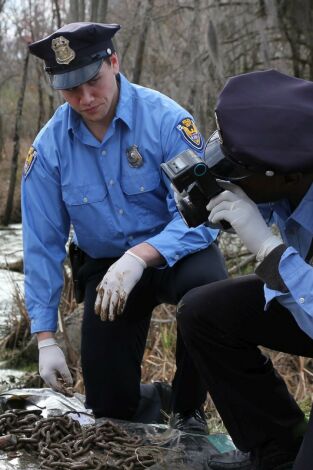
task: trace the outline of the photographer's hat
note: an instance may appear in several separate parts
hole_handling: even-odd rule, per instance
[[[110,56],[114,51],[114,47],[112,41],[114,34],[120,29],[120,25],[116,24],[105,24],[85,22],[69,23],[44,39],[40,40],[29,45],[30,52],[45,61],[45,69],[50,77],[51,84],[54,89],[66,89],[75,87],[88,81],[97,74],[105,58]]]
[[[299,171],[313,171],[313,83],[305,80],[289,76],[274,70],[268,70],[249,73],[236,76],[229,79],[218,98],[216,109],[216,117],[218,130],[212,135],[206,145],[205,156],[206,162],[214,175],[224,179],[234,180],[243,178],[256,173],[271,176],[275,174],[286,174]]]

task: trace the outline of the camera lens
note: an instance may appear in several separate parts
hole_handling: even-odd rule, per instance
[[[194,168],[194,172],[195,176],[203,176],[207,171],[207,166],[203,163],[197,163]]]

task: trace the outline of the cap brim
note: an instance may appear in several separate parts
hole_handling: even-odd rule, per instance
[[[217,130],[211,136],[207,142],[205,146],[205,161],[212,174],[216,177],[220,179],[230,181],[234,181],[249,177],[252,173],[249,169],[235,162],[228,157],[223,150],[219,135]]]
[[[51,85],[54,89],[59,90],[64,90],[76,87],[86,82],[91,79],[97,74],[100,69],[104,59],[100,59],[100,60],[71,71],[65,73],[50,75],[50,79]]]

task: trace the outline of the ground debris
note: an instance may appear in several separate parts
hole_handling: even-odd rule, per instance
[[[109,470],[113,469],[126,470],[137,470],[150,467],[155,464],[162,463],[163,453],[161,447],[150,445],[143,437],[129,433],[119,425],[109,420],[105,420],[99,424],[84,426],[67,414],[45,418],[33,411],[25,410],[10,410],[0,415],[0,441],[2,435],[2,450],[10,452],[19,450],[37,456],[40,469],[69,470]]]

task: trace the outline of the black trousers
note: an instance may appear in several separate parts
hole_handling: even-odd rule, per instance
[[[96,296],[96,288],[114,259],[93,260],[89,259],[81,269],[79,274],[80,282],[85,286],[85,302],[82,329],[81,355],[83,375],[86,393],[86,403],[93,411],[96,417],[103,416],[122,419],[132,419],[138,406],[140,398],[141,364],[143,357],[152,311],[160,303],[176,304],[192,288],[223,279],[227,276],[223,258],[215,243],[206,249],[183,258],[172,267],[163,269],[147,268],[139,281],[130,294],[123,314],[113,322],[104,322],[93,312]],[[177,369],[173,383],[173,411],[185,411],[199,407],[206,398],[206,386],[194,365],[178,333],[176,353]]]
[[[299,452],[296,460],[293,467],[293,470],[312,470],[313,464],[313,408],[312,406],[310,419],[309,421],[308,428],[306,432]]]
[[[259,350],[259,345],[275,350],[313,358],[313,341],[297,325],[292,315],[276,301],[271,302],[269,310],[264,311],[263,283],[254,275],[237,278],[226,280],[194,289],[185,295],[178,306],[177,321],[182,337],[189,352],[200,373],[228,431],[237,447],[244,451],[262,447],[266,441],[273,440],[287,450],[298,449],[307,426],[302,412],[288,391],[285,383],[274,368],[270,359]]]

